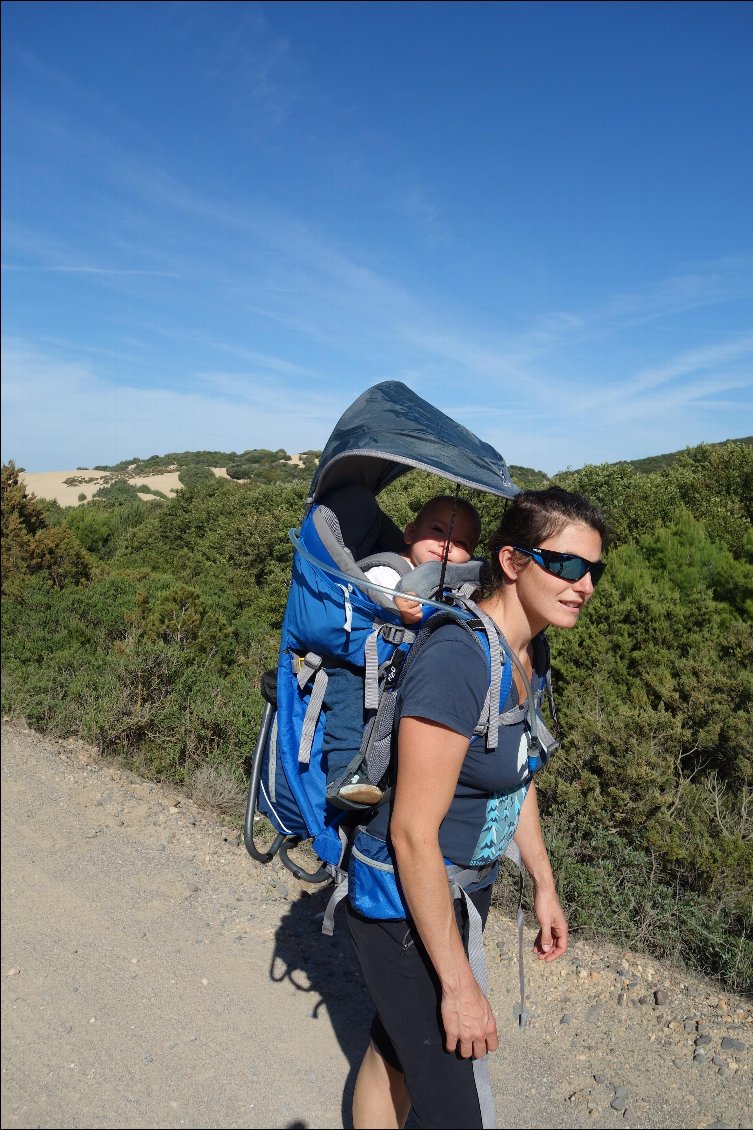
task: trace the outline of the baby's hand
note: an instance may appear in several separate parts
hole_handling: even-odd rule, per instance
[[[402,621],[406,625],[412,625],[420,622],[422,617],[422,606],[420,602],[408,600],[404,597],[399,597],[395,596],[395,604],[401,614]]]

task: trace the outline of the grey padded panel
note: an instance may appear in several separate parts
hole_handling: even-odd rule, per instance
[[[416,567],[410,574],[402,577],[396,586],[398,590],[412,593],[429,598],[438,590],[443,564],[439,561],[430,561]],[[465,564],[453,564],[448,562],[445,571],[444,583],[448,588],[457,589],[465,583],[479,583],[481,570],[484,563],[481,559],[473,559]]]

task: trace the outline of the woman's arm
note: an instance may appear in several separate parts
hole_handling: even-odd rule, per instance
[[[566,952],[568,943],[568,927],[558,899],[553,875],[542,833],[535,783],[531,783],[521,810],[518,826],[514,839],[520,851],[521,858],[534,883],[534,910],[540,929],[534,944],[534,951],[543,961],[554,961]]]
[[[398,738],[398,772],[390,834],[395,853],[401,886],[410,912],[440,981],[442,993],[441,1010],[447,1050],[465,1057],[481,1057],[498,1046],[496,1024],[492,1011],[471,970],[456,923],[445,865],[439,845],[439,828],[450,806],[468,746],[468,738],[437,723],[422,718],[404,717],[400,724]]]

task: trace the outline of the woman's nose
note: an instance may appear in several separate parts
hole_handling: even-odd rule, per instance
[[[593,594],[594,588],[593,582],[590,571],[587,571],[579,580],[572,585],[574,589],[589,596]]]

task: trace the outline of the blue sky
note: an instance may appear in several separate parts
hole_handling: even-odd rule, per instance
[[[31,471],[67,469],[178,450],[321,449],[341,412],[367,386],[388,378],[402,381],[496,447],[508,461],[548,471],[650,455],[753,433],[753,5],[748,3],[240,2],[77,3],[5,0],[3,12],[2,456]]]

